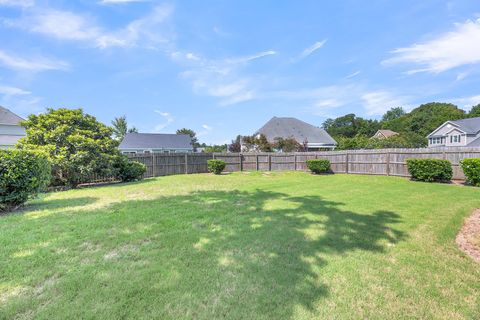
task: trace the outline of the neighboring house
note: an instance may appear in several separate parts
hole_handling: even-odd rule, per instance
[[[451,121],[447,121],[427,136],[428,140],[428,147],[437,147],[446,146],[451,147],[455,146],[480,147],[480,116],[475,118],[471,118]]]
[[[327,149],[333,150],[337,144],[335,140],[323,129],[291,117],[274,117],[263,126],[253,135],[258,135],[262,134],[266,136],[267,140],[271,143],[275,142],[275,138],[282,138],[286,139],[293,138],[300,144],[306,146],[307,151],[315,151]]]
[[[20,138],[26,136],[26,130],[20,124],[21,121],[24,121],[24,119],[7,109],[0,106],[0,149],[6,149],[13,148]]]
[[[118,148],[121,152],[125,154],[148,153],[189,153],[194,151],[191,143],[191,138],[189,135],[144,133],[127,133]]]
[[[382,130],[378,130],[372,138],[381,139],[386,139],[393,136],[398,135],[398,133],[394,131],[386,129],[380,129]]]

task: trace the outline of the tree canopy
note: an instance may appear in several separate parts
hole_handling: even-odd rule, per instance
[[[124,116],[114,118],[111,123],[112,123],[113,135],[115,139],[119,141],[123,140],[123,139],[127,132],[130,133],[135,133],[139,130],[135,127],[128,128],[128,125],[127,120],[125,115],[122,115]]]
[[[196,132],[194,130],[185,128],[181,128],[183,129],[178,129],[176,132],[176,134],[183,134],[188,135],[190,136],[192,145],[194,149],[195,152],[200,145],[196,136]]]
[[[94,174],[108,174],[112,167],[112,163],[118,154],[116,141],[112,139],[112,129],[101,123],[94,117],[84,113],[82,109],[71,109],[61,108],[59,109],[48,109],[45,113],[37,115],[31,115],[22,124],[26,129],[27,136],[20,140],[18,147],[23,149],[32,150],[38,149],[47,153],[52,163],[52,171],[56,184],[64,184],[74,187],[89,177]]]

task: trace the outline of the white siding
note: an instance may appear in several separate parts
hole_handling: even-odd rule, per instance
[[[16,135],[25,136],[26,134],[26,132],[24,128],[20,126],[10,125],[6,125],[0,124],[0,135]]]

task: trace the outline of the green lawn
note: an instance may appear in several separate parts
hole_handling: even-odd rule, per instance
[[[0,319],[39,319],[152,319],[333,319],[404,319],[409,318],[440,319],[480,319],[480,267],[456,248],[454,239],[465,217],[480,205],[480,188],[412,182],[402,178],[346,175],[314,176],[303,172],[268,173],[254,172],[215,176],[203,174],[162,177],[141,182],[48,194],[30,203],[23,212],[0,217]]]

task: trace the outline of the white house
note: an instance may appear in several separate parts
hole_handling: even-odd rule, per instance
[[[13,148],[18,141],[18,140],[27,135],[25,129],[20,124],[24,119],[7,109],[0,106],[0,149],[4,149]]]
[[[428,140],[428,147],[440,147],[444,146],[451,147],[480,147],[480,116],[475,118],[471,118],[459,120],[449,121],[446,122],[440,126],[429,135],[427,136]]]

